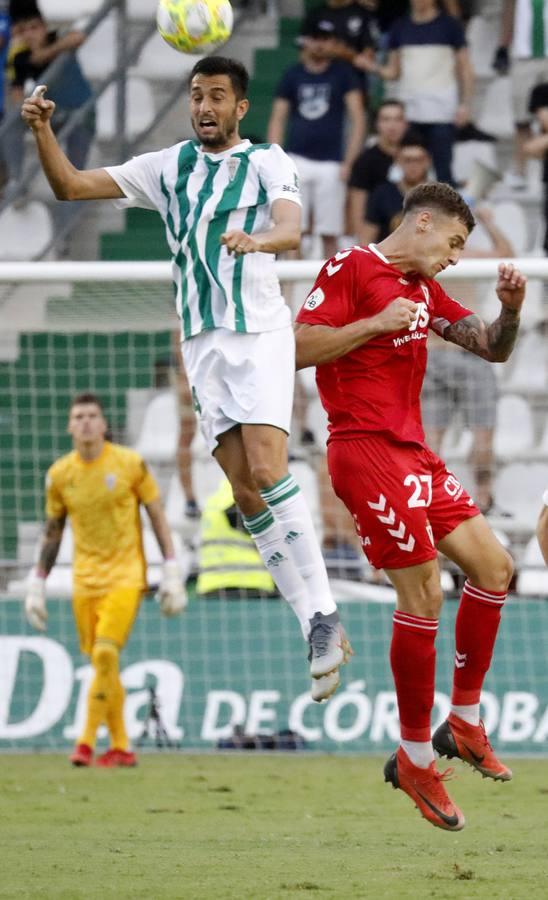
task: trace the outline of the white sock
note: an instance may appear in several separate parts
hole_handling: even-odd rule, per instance
[[[433,747],[431,741],[425,742],[421,742],[401,740],[401,745],[408,757],[415,766],[426,769],[435,759]]]
[[[280,593],[292,608],[299,621],[304,639],[308,640],[310,630],[308,593],[306,585],[294,562],[288,554],[283,532],[268,508],[252,517],[243,517],[244,524],[254,541],[266,567],[274,581]]]
[[[451,712],[459,718],[471,725],[476,726],[480,725],[480,703],[465,705],[451,705]]]
[[[285,545],[307,586],[309,603],[309,619],[317,612],[327,615],[336,611],[336,605],[332,596],[324,561],[309,509],[297,483],[289,473],[270,488],[261,490],[261,495],[279,523],[285,536]]]

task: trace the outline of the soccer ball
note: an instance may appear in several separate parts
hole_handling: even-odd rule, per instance
[[[157,28],[162,38],[172,47],[180,52],[200,54],[207,53],[229,40],[233,25],[233,12],[229,0],[159,0],[157,11]]]

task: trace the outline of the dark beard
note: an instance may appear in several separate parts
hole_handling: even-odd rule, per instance
[[[209,149],[216,149],[217,147],[224,146],[227,142],[227,135],[220,132],[215,136],[208,138],[200,138],[202,146]]]
[[[220,147],[226,146],[237,130],[237,121],[235,120],[228,124],[228,126],[224,132],[219,130],[215,136],[207,137],[201,137],[193,124],[193,128],[203,147],[212,151]]]

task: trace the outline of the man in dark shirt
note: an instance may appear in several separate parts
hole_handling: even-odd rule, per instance
[[[18,28],[18,35],[25,48],[16,54],[13,60],[14,76],[11,89],[12,99],[16,105],[23,101],[25,86],[29,81],[37,83],[45,71],[60,54],[66,51],[74,51],[85,41],[85,34],[78,30],[72,30],[60,36],[54,31],[50,31],[39,10],[22,8],[18,15],[14,14],[13,22]],[[92,95],[91,87],[85,78],[73,52],[68,58],[60,73],[48,83],[48,94],[56,104],[53,125],[56,132],[62,127],[71,113],[82,106]],[[83,122],[74,127],[67,139],[67,154],[71,162],[78,168],[84,168],[94,132],[94,118],[91,112]],[[16,182],[21,179],[24,159],[23,127],[13,129],[7,141],[7,160],[10,178]]]
[[[393,24],[388,37],[388,59],[386,64],[366,63],[368,70],[386,80],[399,80],[399,97],[404,101],[408,120],[423,135],[432,156],[438,180],[452,183],[452,151],[455,138],[455,129],[469,123],[474,89],[474,77],[462,23],[453,17],[440,12],[438,4],[433,0],[410,0],[411,13]]]
[[[371,14],[362,4],[353,0],[325,0],[325,2],[310,11],[304,20],[301,29],[301,38],[315,32],[319,27],[325,34],[331,34],[333,40],[330,50],[333,57],[351,63],[359,77],[362,90],[367,94],[367,80],[366,67],[374,61],[374,41],[370,30]]]
[[[425,145],[413,134],[403,139],[396,160],[403,176],[397,183],[386,181],[376,187],[369,196],[366,209],[365,218],[358,235],[359,243],[363,245],[384,240],[400,224],[405,195],[414,187],[428,180],[428,174],[431,164],[431,158]]]
[[[352,164],[362,146],[365,132],[365,117],[359,83],[351,65],[333,58],[331,51],[334,40],[330,32],[325,33],[318,24],[312,33],[307,35],[302,49],[300,62],[285,71],[277,88],[268,129],[268,141],[283,145],[296,164],[300,182],[303,208],[303,227],[322,237],[324,257],[328,257],[337,252],[337,239],[344,233],[344,211],[346,184]],[[345,141],[345,117],[350,119]]]
[[[390,170],[393,166],[403,137],[407,129],[407,124],[403,103],[394,99],[386,99],[379,106],[376,117],[376,141],[366,146],[354,162],[349,181],[349,210],[352,233],[357,235],[363,222],[367,199],[376,186],[387,180]]]

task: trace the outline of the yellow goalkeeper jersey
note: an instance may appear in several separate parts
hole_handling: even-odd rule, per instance
[[[146,584],[146,566],[143,549],[139,504],[148,504],[159,497],[158,485],[141,458],[135,451],[106,441],[102,451],[95,460],[85,461],[77,451],[73,451],[55,462],[48,471],[46,483],[46,514],[48,518],[70,517],[74,538],[73,580],[75,593],[102,594],[121,586],[144,588]]]

